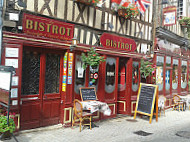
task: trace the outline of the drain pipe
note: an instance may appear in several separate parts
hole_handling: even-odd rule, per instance
[[[1,62],[2,48],[3,50],[2,46],[3,44],[2,43],[3,37],[3,33],[2,29],[3,25],[3,5],[4,1],[2,0],[0,0],[0,64],[1,66]]]

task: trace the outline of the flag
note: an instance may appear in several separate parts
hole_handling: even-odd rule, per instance
[[[150,1],[144,0],[135,0],[135,3],[138,8],[140,13],[144,16],[144,14],[146,10],[150,5],[151,4]]]
[[[133,1],[135,0],[112,0],[112,5],[111,6],[112,10],[118,11],[117,10],[119,6],[128,7],[135,2]]]

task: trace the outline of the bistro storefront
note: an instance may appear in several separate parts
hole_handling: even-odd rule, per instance
[[[161,28],[157,28],[157,36],[156,41],[155,52],[154,57],[155,55],[154,61],[157,66],[156,74],[155,75],[156,79],[156,83],[159,87],[159,95],[165,95],[167,99],[167,104],[166,102],[167,107],[171,107],[173,103],[172,99],[173,95],[177,94],[180,95],[187,95],[189,92],[189,84],[188,86],[189,78],[189,57],[188,40],[173,33],[165,29]]]
[[[71,50],[71,41],[73,37],[75,25],[39,15],[34,15],[31,13],[23,13],[22,22],[23,31],[21,33],[3,32],[3,42],[2,65],[10,66],[14,66],[16,70],[16,73],[13,77],[13,81],[11,93],[11,110],[16,113],[19,123],[18,129],[28,129],[61,123],[65,126],[70,126],[73,118],[73,100],[77,99],[81,100],[79,90],[80,87],[89,87],[91,78],[91,68],[82,69],[81,53],[85,52],[91,48],[91,46],[83,44],[78,44],[75,48]],[[98,100],[107,103],[112,112],[109,117],[97,112],[93,119],[97,120],[114,117],[118,114],[127,114],[131,115],[134,109],[138,88],[140,81],[140,74],[139,70],[140,64],[140,60],[143,55],[136,52],[137,47],[134,40],[116,35],[107,33],[102,33],[100,40],[102,46],[96,46],[96,51],[107,60],[99,65],[98,73],[95,77],[96,81],[93,85],[96,89]]]

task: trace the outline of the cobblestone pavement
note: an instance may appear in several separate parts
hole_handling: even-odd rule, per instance
[[[27,131],[21,131],[16,137],[19,142],[154,142],[189,142],[190,139],[178,136],[175,134],[179,131],[189,131],[190,135],[190,110],[182,111],[180,112],[176,111],[172,111],[171,109],[166,111],[166,116],[160,116],[157,123],[155,119],[153,119],[152,124],[149,124],[149,117],[142,117],[144,118],[137,117],[135,122],[128,120],[133,120],[133,117],[129,116],[121,117],[115,119],[111,119],[102,121],[95,123],[100,127],[96,127],[91,130],[86,127],[79,133],[79,127],[75,126],[73,129],[69,127],[70,128],[65,128],[60,125],[51,126]],[[140,130],[153,134],[146,136],[140,136],[133,133]],[[4,142],[16,142],[13,138],[11,140],[7,140]]]

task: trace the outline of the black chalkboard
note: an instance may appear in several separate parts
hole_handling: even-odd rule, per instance
[[[83,87],[85,88],[80,88],[80,93],[82,101],[88,101],[93,100],[97,100],[96,94],[95,87]]]
[[[155,88],[156,87],[152,86],[141,85],[141,87],[140,91],[138,104],[137,111],[140,111],[146,113],[151,114],[152,106],[155,94]]]

